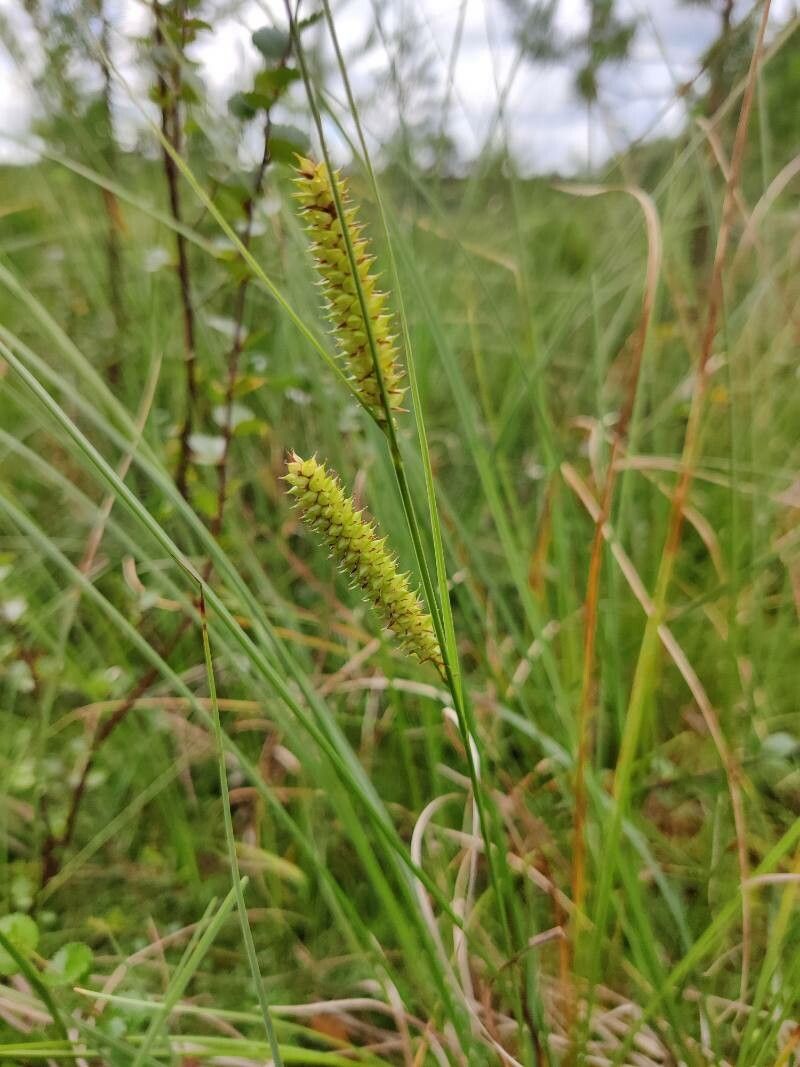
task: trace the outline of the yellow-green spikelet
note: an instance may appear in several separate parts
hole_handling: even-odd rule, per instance
[[[386,539],[378,537],[374,526],[345,494],[337,478],[314,458],[303,459],[293,452],[288,461],[285,479],[306,524],[321,535],[341,570],[364,594],[407,651],[442,668],[442,657],[430,615],[426,613],[418,595],[410,588],[407,575],[399,572],[396,559],[386,546]]]
[[[313,241],[312,251],[326,297],[328,314],[347,372],[359,394],[378,420],[385,421],[385,413],[366,328],[327,168],[324,162],[317,163],[299,156],[295,196],[299,202],[308,232]],[[382,378],[392,413],[401,410],[405,389],[401,387],[402,371],[392,329],[392,316],[386,309],[387,295],[377,289],[378,278],[370,269],[374,260],[357,218],[357,209],[352,205],[346,181],[336,173],[336,181],[380,364]]]

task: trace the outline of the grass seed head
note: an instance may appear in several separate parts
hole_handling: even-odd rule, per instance
[[[328,546],[339,568],[372,604],[387,627],[396,635],[405,651],[442,669],[442,657],[430,615],[425,612],[419,596],[410,587],[407,575],[399,572],[396,557],[386,548],[386,539],[378,537],[375,527],[345,494],[337,478],[314,458],[304,459],[292,452],[287,464],[286,482],[305,523],[319,535]]]
[[[338,215],[328,170],[324,162],[317,163],[299,156],[295,192],[312,244],[312,251],[327,303],[327,311],[347,373],[360,396],[378,420],[384,421],[386,416],[355,280],[352,272],[341,221]],[[401,411],[405,388],[400,385],[403,376],[386,295],[377,289],[378,277],[371,270],[374,260],[351,201],[346,180],[335,175],[362,291],[378,355],[383,382],[392,413]]]

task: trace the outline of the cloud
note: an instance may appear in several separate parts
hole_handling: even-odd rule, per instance
[[[19,142],[28,132],[37,112],[33,81],[43,71],[44,61],[36,32],[29,16],[23,9],[12,16],[10,12],[3,13],[14,38],[14,53],[0,43],[0,83],[4,90],[0,98],[0,128],[6,136],[0,139],[0,163],[26,162],[35,157],[35,152],[25,150]]]
[[[568,171],[584,166],[590,147],[593,163],[634,139],[677,132],[686,116],[675,89],[695,73],[699,59],[718,31],[717,17],[711,11],[676,0],[619,0],[619,14],[640,21],[629,61],[601,71],[601,105],[589,114],[573,93],[574,64],[563,62],[546,65],[521,62],[503,0],[429,0],[345,0],[335,6],[336,24],[365,128],[376,151],[395,134],[401,111],[408,125],[440,121],[444,100],[448,101],[447,128],[465,162],[480,151],[489,137],[506,135],[525,170]],[[192,57],[198,62],[214,109],[222,113],[228,96],[247,85],[261,60],[251,41],[252,30],[272,19],[282,22],[283,0],[247,0],[233,11],[225,0],[204,7],[204,16],[214,27],[213,34],[202,34],[192,48]],[[152,12],[141,0],[112,0],[115,60],[134,97],[122,87],[115,90],[116,121],[125,144],[133,144],[142,126],[141,107],[146,105],[147,76],[139,62],[135,39],[148,31]],[[30,84],[32,70],[21,71],[8,56],[0,55],[0,77],[9,89],[0,102],[0,129],[24,134],[37,110]],[[556,20],[560,33],[574,37],[587,30],[586,0],[559,0]],[[28,47],[35,68],[36,48],[21,3],[6,16]],[[772,22],[776,27],[796,11],[795,0],[773,0]],[[331,72],[329,86],[333,100],[344,100],[329,46],[324,57]],[[446,83],[462,13],[461,38],[451,86]],[[338,154],[346,155],[346,141],[330,126]],[[309,31],[309,43],[325,41],[324,26]],[[746,9],[741,1],[736,8],[738,16]],[[376,12],[380,18],[380,32],[376,32]]]

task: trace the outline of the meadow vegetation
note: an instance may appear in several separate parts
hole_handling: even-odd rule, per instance
[[[576,179],[523,176],[504,145],[502,108],[493,140],[468,168],[449,166],[448,143],[408,128],[371,160],[344,68],[341,95],[328,92],[319,41],[337,71],[335,23],[325,2],[319,17],[257,32],[263,67],[223,116],[211,108],[186,50],[214,29],[203,4],[159,3],[140,60],[152,90],[135,151],[114,136],[114,101],[129,91],[114,61],[114,23],[91,3],[67,12],[29,5],[50,62],[39,80],[38,158],[0,169],[0,1057],[8,1063],[163,1064],[583,1064],[787,1067],[800,1062],[800,628],[800,455],[797,24],[768,22],[763,2],[743,16],[694,86],[675,89],[692,103],[681,135],[639,144]],[[331,141],[351,146],[339,180],[328,190]],[[348,204],[357,206],[360,229],[328,236]],[[260,145],[252,169],[237,162],[243,138]],[[336,254],[311,256],[311,239]]]

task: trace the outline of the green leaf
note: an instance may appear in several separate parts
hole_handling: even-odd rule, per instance
[[[182,73],[179,96],[184,102],[192,104],[198,103],[203,99],[205,88],[202,78],[198,75],[196,71],[190,67],[185,67]]]
[[[254,91],[265,94],[270,92],[281,91],[293,82],[299,79],[300,75],[299,71],[290,67],[281,67],[281,68],[259,71],[254,80]]]
[[[197,17],[184,19],[183,26],[185,30],[195,33],[203,31],[212,32],[213,28],[207,21]]]
[[[211,519],[216,517],[218,510],[218,494],[209,487],[200,485],[193,489],[192,496],[193,503],[197,510],[203,514],[206,518]]]
[[[181,84],[179,97],[184,103],[191,104],[195,104],[199,103],[201,98],[195,85],[188,80],[184,80]]]
[[[71,986],[76,984],[90,972],[93,961],[93,954],[90,948],[86,944],[78,942],[71,942],[59,949],[49,962],[49,966],[45,976],[47,983],[52,986]]]
[[[264,420],[256,418],[243,420],[237,424],[234,430],[233,436],[237,438],[248,436],[259,436],[265,439],[269,434],[269,425]]]
[[[24,913],[11,913],[0,918],[0,930],[19,952],[23,956],[27,956],[36,949],[39,939],[39,930],[34,920]],[[0,947],[0,975],[7,976],[16,974],[19,969],[15,960],[4,950]]]
[[[148,90],[148,99],[160,107],[166,107],[169,103],[171,99],[171,92],[166,88],[162,89],[157,85],[153,85]]]
[[[299,20],[296,25],[299,32],[301,32],[319,22],[323,16],[323,11],[321,9],[308,16]]]
[[[231,114],[235,117],[243,121],[247,121],[253,118],[256,114],[257,110],[247,98],[246,94],[241,92],[237,92],[230,97],[228,101],[228,108]]]
[[[294,144],[281,138],[270,138],[270,156],[273,162],[291,165],[295,162],[295,156],[298,150]]]
[[[287,54],[290,43],[290,38],[287,32],[266,26],[255,31],[252,36],[252,42],[266,60],[279,60]]]
[[[259,106],[268,107],[278,100],[290,85],[300,77],[299,72],[292,68],[283,67],[259,72],[254,81],[254,87],[252,93],[246,94],[248,98],[253,97],[263,98],[265,103]]]
[[[591,64],[587,64],[578,71],[575,80],[576,90],[582,99],[590,103],[596,100],[598,93],[597,68]]]
[[[308,150],[309,138],[303,131],[292,125],[281,125],[277,124],[272,127],[270,139],[270,156],[273,161],[283,163],[294,164],[296,152],[302,154]]]
[[[273,94],[267,95],[255,91],[251,91],[246,93],[242,94],[245,105],[251,109],[253,115],[260,111],[268,111],[276,99]]]

